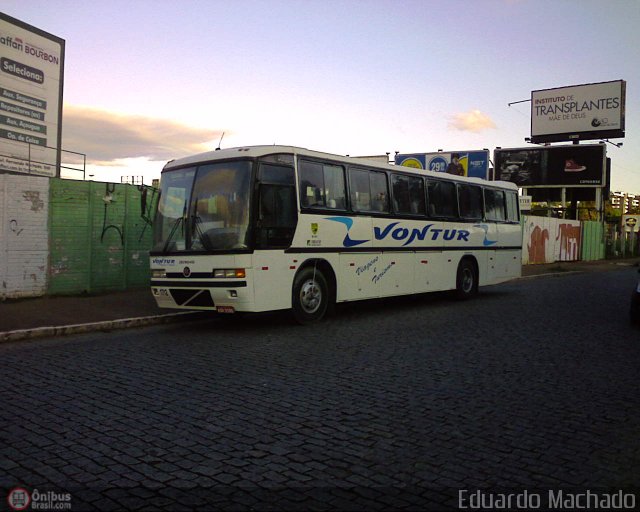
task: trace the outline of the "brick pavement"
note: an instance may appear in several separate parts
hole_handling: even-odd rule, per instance
[[[436,510],[455,505],[457,489],[631,488],[640,481],[640,413],[636,374],[640,359],[640,335],[626,324],[626,300],[637,276],[631,268],[617,271],[525,280],[487,289],[478,300],[456,303],[439,294],[342,306],[337,317],[316,327],[291,326],[282,315],[251,315],[242,320],[208,320],[133,330],[0,345],[0,486],[70,491],[74,510],[168,509],[291,510]]]

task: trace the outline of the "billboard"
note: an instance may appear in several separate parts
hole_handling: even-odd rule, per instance
[[[606,148],[604,144],[584,145],[573,145],[528,148],[498,149],[494,150],[495,180],[511,181],[521,187],[538,187],[561,186],[570,187],[581,186],[602,187],[606,185]]]
[[[59,174],[60,163],[63,77],[65,41],[0,12],[0,172],[7,171],[53,177]]]
[[[395,160],[396,165],[429,170],[436,172],[446,172],[450,174],[487,179],[489,160],[489,150],[473,150],[471,151],[437,152],[431,153],[401,154],[396,155]]]
[[[531,96],[531,142],[536,143],[625,137],[625,108],[626,82],[622,80],[616,81],[606,82],[532,91]]]
[[[638,233],[640,230],[640,215],[624,214],[621,219],[623,228],[625,232],[631,232]]]

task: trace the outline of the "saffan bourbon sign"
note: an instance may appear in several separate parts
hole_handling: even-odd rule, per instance
[[[65,41],[0,12],[0,172],[6,171],[52,177],[59,175],[60,159],[63,77]]]

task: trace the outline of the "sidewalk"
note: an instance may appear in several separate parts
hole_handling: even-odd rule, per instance
[[[52,297],[48,296],[0,302],[0,342],[31,338],[149,325],[178,320],[193,313],[158,308],[149,288],[141,288],[96,295],[62,296]],[[571,272],[582,272],[605,271],[628,267],[638,266],[640,258],[621,260],[602,260],[590,262],[559,262],[541,265],[524,265],[522,272],[523,279],[543,275],[561,275]]]
[[[640,264],[640,258],[634,258],[590,261],[556,262],[549,264],[539,264],[523,265],[522,270],[522,277],[532,277],[542,275],[556,274],[559,275],[569,272],[588,272],[613,270],[628,267],[638,267]]]
[[[31,338],[149,325],[177,320],[192,313],[158,308],[149,288],[138,288],[127,290],[95,295],[59,296],[47,296],[4,301],[0,303],[0,342]]]

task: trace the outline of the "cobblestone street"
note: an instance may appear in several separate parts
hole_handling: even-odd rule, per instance
[[[459,490],[496,489],[633,489],[640,481],[640,394],[638,390],[640,332],[627,325],[628,299],[637,275],[633,269],[526,279],[486,289],[476,301],[454,302],[443,294],[343,305],[336,316],[316,326],[292,326],[284,314],[253,315],[0,345],[0,486],[7,491],[15,487],[71,493],[71,510],[169,509],[298,510],[434,510],[457,507]]]

